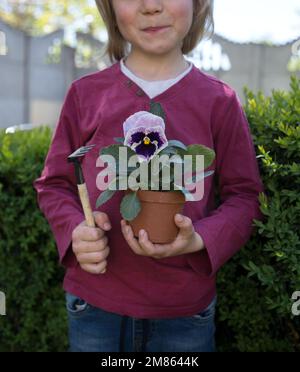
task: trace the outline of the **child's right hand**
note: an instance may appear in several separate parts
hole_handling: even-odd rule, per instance
[[[108,245],[108,239],[105,232],[111,230],[111,224],[107,215],[107,214],[100,212],[93,212],[97,227],[88,227],[85,220],[72,231],[72,249],[82,269],[92,274],[102,274],[106,273],[107,259],[110,249]]]

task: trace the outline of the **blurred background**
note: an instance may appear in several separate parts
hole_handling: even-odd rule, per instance
[[[0,129],[23,124],[55,126],[65,94],[72,81],[86,74],[103,69],[110,63],[103,55],[103,50],[107,37],[105,29],[96,8],[94,0],[59,0],[55,1],[35,0],[0,0]],[[187,58],[204,71],[221,79],[233,86],[243,101],[243,87],[246,86],[255,92],[261,91],[268,95],[273,89],[288,89],[291,73],[300,76],[300,2],[295,0],[214,0],[215,34],[210,40],[203,40]]]

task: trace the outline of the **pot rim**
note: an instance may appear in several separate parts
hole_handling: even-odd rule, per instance
[[[185,196],[183,195],[181,191],[164,191],[142,190],[138,190],[137,193],[140,200],[142,202],[162,203],[169,204],[184,204],[186,200],[185,201]],[[127,190],[124,192],[128,193],[132,191],[133,190]]]

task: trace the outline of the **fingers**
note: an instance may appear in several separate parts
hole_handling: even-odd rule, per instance
[[[75,254],[82,253],[90,253],[97,252],[101,251],[105,249],[108,243],[108,239],[105,235],[102,239],[95,242],[81,241],[74,241],[73,244],[73,250]]]
[[[189,217],[184,216],[180,214],[176,214],[175,217],[175,223],[179,228],[179,235],[189,238],[190,236],[194,234],[194,227],[192,221]]]
[[[168,245],[155,245],[148,239],[148,235],[146,231],[140,230],[138,240],[135,238],[131,227],[125,223],[127,222],[123,220],[121,222],[121,228],[125,239],[131,248],[136,254],[156,258],[160,258],[167,257],[170,250]]]
[[[102,274],[106,272],[107,260],[110,250],[108,246],[108,238],[105,232],[111,229],[111,224],[107,215],[107,214],[99,212],[95,212],[93,213],[97,227],[90,227],[86,226],[86,222],[84,221],[73,230],[72,237],[72,249],[82,269],[92,274]]]
[[[105,248],[105,249],[99,252],[81,253],[80,252],[77,256],[78,263],[79,261],[81,265],[84,264],[99,264],[104,261],[105,261],[108,256],[110,252],[110,248],[108,247]]]
[[[96,274],[95,275],[99,274],[103,274],[106,272],[107,262],[108,261],[104,261],[98,264],[82,264],[80,265],[83,270],[92,274]]]
[[[101,229],[105,231],[109,231],[111,228],[111,223],[107,214],[102,212],[94,212],[93,214],[94,216],[96,225]]]
[[[138,242],[134,236],[132,229],[129,225],[126,224],[126,221],[122,220],[121,221],[121,229],[124,237],[127,242],[131,248],[136,254],[140,255],[144,255],[144,253],[141,249]]]
[[[78,225],[76,229],[74,229],[72,236],[72,240],[74,241],[78,240],[82,241],[86,241],[90,242],[97,241],[104,237],[105,233],[104,231],[99,228],[90,227],[82,225]]]
[[[139,235],[139,244],[141,248],[147,255],[148,256],[158,259],[163,258],[168,256],[168,254],[169,250],[167,245],[161,245],[155,244],[155,245],[149,240],[147,232],[144,230],[140,230]]]

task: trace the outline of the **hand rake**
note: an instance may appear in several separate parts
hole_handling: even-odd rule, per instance
[[[68,157],[68,161],[74,164],[77,183],[80,198],[85,217],[88,227],[95,227],[95,222],[90,203],[88,192],[84,178],[80,160],[93,148],[96,146],[94,145],[90,145],[81,147],[69,156]]]

